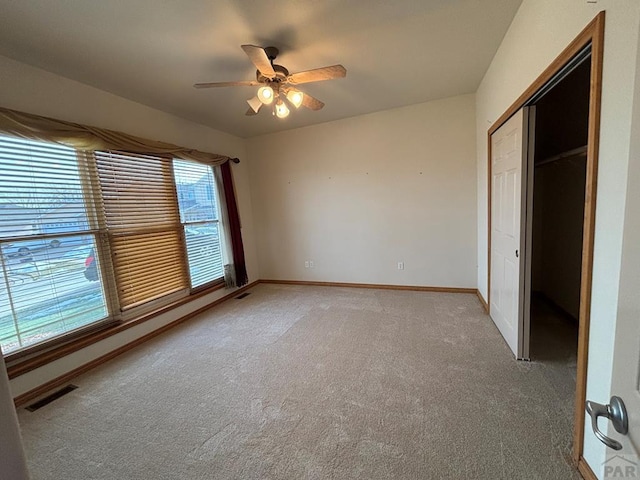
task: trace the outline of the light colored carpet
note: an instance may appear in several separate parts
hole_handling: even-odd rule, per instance
[[[565,362],[536,363],[516,362],[474,295],[261,284],[244,300],[232,300],[73,381],[80,388],[33,413],[20,409],[19,416],[33,479],[559,479],[580,478],[567,463],[570,445],[572,397],[566,395],[575,374]]]

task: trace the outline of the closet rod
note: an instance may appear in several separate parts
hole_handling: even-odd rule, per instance
[[[539,162],[535,163],[535,167],[541,166],[547,164],[563,159],[578,156],[586,155],[587,151],[587,145],[585,145],[574,149],[570,150],[547,158]]]

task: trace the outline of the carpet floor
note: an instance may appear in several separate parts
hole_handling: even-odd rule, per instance
[[[516,362],[475,295],[260,284],[243,300],[231,300],[72,381],[79,388],[34,412],[19,409],[19,419],[33,479],[575,479],[581,478],[569,464],[576,358],[558,355],[532,362]]]

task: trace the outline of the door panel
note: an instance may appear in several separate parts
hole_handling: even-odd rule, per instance
[[[502,230],[503,216],[501,206],[501,202],[495,202],[492,206],[492,216],[493,228],[500,231]],[[503,198],[503,176],[492,175],[492,189],[493,195],[497,198]]]
[[[518,294],[517,290],[519,273],[518,275],[518,267],[514,262],[509,259],[505,258],[504,263],[504,303],[505,319],[508,323],[508,326],[514,331],[517,327],[517,302]]]
[[[505,179],[506,185],[504,200],[504,213],[505,217],[503,234],[509,236],[512,241],[516,240],[517,231],[519,227],[518,217],[519,211],[519,185],[517,185],[520,176],[520,172],[512,169],[508,171],[507,170]]]
[[[491,180],[492,184],[491,205],[491,271],[490,294],[490,315],[516,357],[522,359],[522,340],[524,333],[524,328],[519,295],[523,271],[521,251],[522,211],[524,204],[522,177],[523,166],[526,165],[528,109],[524,108],[515,114],[491,136]]]

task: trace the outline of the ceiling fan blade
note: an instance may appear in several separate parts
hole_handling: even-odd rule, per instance
[[[288,83],[294,84],[298,84],[315,82],[329,80],[337,78],[341,78],[346,76],[346,69],[341,65],[335,65],[304,71],[291,74],[287,79]]]
[[[257,86],[262,85],[256,81],[233,81],[231,82],[222,82],[200,83],[194,84],[194,88],[207,88],[217,87],[240,86]]]
[[[276,74],[267,55],[265,51],[262,47],[251,45],[241,45],[242,48],[252,62],[256,67],[265,77],[270,78],[274,78]]]
[[[311,110],[317,111],[323,108],[325,104],[321,101],[305,93],[304,94],[302,103],[302,107],[303,106]]]

